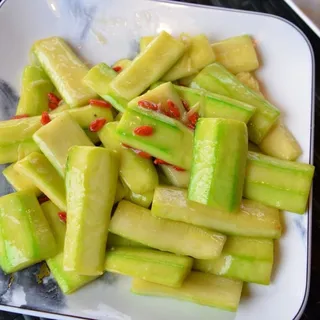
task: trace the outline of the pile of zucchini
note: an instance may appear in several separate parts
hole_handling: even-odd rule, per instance
[[[2,173],[16,191],[0,198],[0,266],[5,273],[12,273],[44,260],[64,293],[71,293],[109,271],[133,277],[132,292],[137,294],[175,297],[210,306],[235,311],[239,304],[244,281],[266,285],[270,283],[274,257],[274,241],[280,238],[282,229],[279,209],[301,214],[305,212],[314,171],[314,166],[294,161],[301,155],[301,148],[283,123],[279,110],[265,98],[253,73],[260,66],[251,36],[245,35],[210,44],[205,35],[191,36],[183,33],[178,39],[162,31],[159,35],[140,38],[140,52],[133,60],[123,59],[110,66],[102,62],[90,69],[76,55],[62,38],[53,37],[37,41],[32,47],[33,63],[23,70],[20,100],[14,118],[0,122],[0,164],[12,163]]]

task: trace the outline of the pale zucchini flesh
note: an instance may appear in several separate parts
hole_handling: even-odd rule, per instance
[[[146,245],[163,251],[167,251],[182,255],[186,255],[200,259],[208,259],[216,257],[220,255],[223,246],[226,240],[225,236],[219,233],[180,222],[167,220],[152,216],[150,211],[127,201],[121,201],[118,206],[111,220],[109,231],[132,240],[142,243]]]
[[[192,224],[202,227],[213,229],[228,235],[234,235],[275,239],[280,238],[282,228],[278,209],[272,208],[255,201],[243,199],[239,211],[235,213],[229,213],[217,210],[195,202],[189,201],[187,195],[187,190],[174,187],[164,186],[158,186],[155,191],[154,198],[151,211],[154,216]]]
[[[193,262],[192,258],[184,256],[178,256],[172,253],[164,252],[146,248],[122,247],[117,247],[107,251],[105,265],[105,270],[109,272],[113,272],[143,279],[144,280],[172,287],[180,287],[191,270]]]
[[[153,296],[168,297],[184,300],[212,307],[224,309],[230,311],[236,311],[239,305],[243,284],[241,281],[229,279],[214,275],[193,271],[188,276],[180,288],[173,288],[150,282],[141,279],[135,278],[132,283],[131,291],[136,294]]]
[[[66,200],[66,193],[65,189],[64,180],[44,155],[38,152],[35,152],[30,154],[26,157],[15,164],[15,169],[22,175],[34,183],[35,186],[40,190],[57,206],[63,211],[67,211]]]
[[[98,147],[73,146],[68,153],[68,160],[66,174],[67,210],[68,215],[64,254],[64,267],[66,271],[74,271],[80,274],[93,276],[103,274],[103,268],[111,210],[114,202],[118,177],[118,159],[115,153],[104,148]],[[103,187],[100,186],[103,181]]]
[[[43,68],[63,98],[66,103],[72,107],[79,107],[87,104],[89,100],[96,97],[96,93],[84,84],[81,82],[88,71],[88,68],[76,55],[71,48],[62,38],[56,37],[50,37],[52,38],[43,39],[36,42],[33,47],[34,52]]]

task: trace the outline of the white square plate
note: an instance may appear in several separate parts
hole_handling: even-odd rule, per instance
[[[251,34],[256,40],[263,65],[258,73],[258,77],[263,83],[271,101],[283,111],[285,122],[297,138],[303,150],[301,161],[311,163],[313,148],[313,101],[314,63],[312,50],[305,36],[292,24],[280,18],[271,15],[209,7],[165,2],[137,0],[32,0],[12,0],[4,2],[0,10],[0,115],[3,120],[13,115],[19,89],[19,80],[23,67],[27,64],[29,49],[35,40],[54,35],[65,37],[91,65],[103,61],[110,64],[121,58],[133,58],[138,49],[138,38],[144,35],[153,35],[163,29],[177,36],[181,31],[193,34],[204,33],[213,41],[245,33]],[[136,296],[130,293],[130,278],[106,275],[80,291],[67,297],[61,294],[53,279],[47,279],[40,285],[36,283],[37,266],[15,274],[11,287],[7,289],[8,277],[0,275],[0,308],[17,312],[40,315],[36,311],[49,312],[41,315],[58,318],[70,316],[116,320],[165,320],[217,319],[222,320],[284,320],[299,319],[308,295],[310,262],[311,207],[306,215],[284,213],[285,228],[283,236],[276,246],[275,267],[271,286],[249,285],[243,296],[238,312],[232,313],[184,302],[167,299]],[[10,191],[2,179],[0,189],[1,194]]]

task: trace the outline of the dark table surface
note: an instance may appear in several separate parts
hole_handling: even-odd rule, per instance
[[[315,118],[314,163],[317,169],[320,162],[320,148],[319,144],[320,134],[320,130],[316,130],[320,125],[320,40],[313,32],[287,4],[281,0],[182,0],[177,1],[231,8],[270,13],[283,17],[297,25],[306,35],[309,39],[313,47],[315,55],[316,67]],[[320,320],[320,249],[317,247],[320,247],[320,202],[317,197],[320,190],[320,178],[316,168],[314,181],[313,200],[313,216],[312,253],[311,282],[310,293],[308,303],[301,320]],[[23,319],[23,316],[0,311],[0,320],[18,320]],[[34,317],[25,317],[26,320],[30,320]]]

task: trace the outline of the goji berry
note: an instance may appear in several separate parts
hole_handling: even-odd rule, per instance
[[[144,136],[149,136],[153,134],[153,127],[146,125],[142,126],[141,126],[134,129],[134,133],[135,135]]]
[[[58,214],[60,221],[64,222],[65,223],[66,223],[67,217],[67,213],[65,212],[58,212]]]
[[[38,202],[41,204],[50,200],[46,195],[42,195],[44,196],[40,196],[38,199]]]
[[[168,99],[167,101],[168,109],[168,113],[167,115],[174,118],[179,118],[180,116],[180,112],[178,108],[172,100]]]
[[[185,171],[185,169],[175,166],[171,166],[177,171]]]
[[[16,115],[10,118],[13,119],[20,119],[29,117],[30,116],[26,114],[22,114],[20,115]]]
[[[112,69],[117,72],[118,72],[118,73],[122,71],[122,67],[120,66],[114,66]]]
[[[163,164],[167,165],[170,164],[165,161],[157,158],[157,159],[154,160],[154,164],[157,165]]]
[[[90,105],[106,108],[111,108],[112,106],[109,102],[99,99],[90,99],[89,102]]]
[[[42,125],[44,125],[48,124],[51,120],[49,115],[48,112],[44,111],[43,113],[42,111],[41,119],[40,121]]]
[[[140,100],[139,102],[138,100],[138,105],[144,108],[149,109],[155,111],[157,111],[159,107],[158,105],[150,101],[144,100]]]
[[[54,104],[58,105],[61,100],[58,96],[51,92],[49,93],[48,94],[48,98],[49,102],[53,103]]]
[[[92,132],[96,132],[100,130],[106,123],[107,122],[105,118],[99,118],[97,119],[92,121],[89,127],[89,130]]]
[[[190,109],[190,107],[187,101],[183,99],[181,100],[184,107],[186,111],[189,111]]]
[[[150,159],[151,157],[151,155],[146,152],[136,149],[133,149],[135,153],[139,156],[143,158]]]
[[[196,125],[197,120],[198,122],[199,114],[196,112],[188,116],[188,119],[192,125]]]

